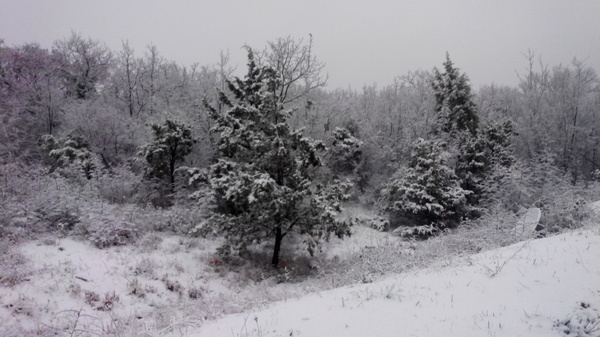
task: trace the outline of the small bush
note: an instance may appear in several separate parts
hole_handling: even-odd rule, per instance
[[[154,276],[155,269],[158,267],[156,261],[152,259],[147,257],[143,257],[140,261],[140,262],[136,264],[134,271],[135,276],[136,275],[145,275],[151,278],[155,277]]]
[[[133,243],[138,236],[138,229],[134,224],[111,217],[99,215],[91,215],[83,221],[83,226],[82,230],[84,235],[98,248],[107,248],[113,246],[119,246]]]
[[[65,178],[57,176],[50,176],[45,179],[44,184],[39,186],[40,188],[37,193],[33,194],[28,201],[28,207],[32,211],[37,223],[43,226],[37,230],[47,229],[65,235],[72,230],[80,222],[82,199],[85,199],[83,190],[68,183]]]
[[[184,289],[184,287],[176,280],[171,280],[168,275],[165,274],[162,278],[161,280],[165,286],[167,290],[177,293],[181,295]]]
[[[566,229],[574,229],[582,226],[586,219],[591,216],[591,211],[587,204],[590,202],[580,195],[577,190],[572,188],[564,190],[560,193],[555,193],[544,197],[535,204],[541,206],[542,212],[542,217],[541,221],[549,232],[557,232]]]
[[[87,304],[93,307],[95,307],[96,303],[100,301],[100,295],[93,291],[84,290],[84,299]]]
[[[8,287],[13,287],[27,280],[32,273],[32,271],[28,265],[26,257],[16,249],[16,247],[6,239],[0,241],[0,285]]]
[[[117,302],[119,302],[119,296],[118,296],[114,291],[105,293],[104,297],[101,302],[99,306],[95,309],[102,311],[111,311],[114,307]]]
[[[158,250],[160,246],[163,241],[163,236],[153,232],[150,232],[140,238],[137,242],[137,246],[143,250],[146,251],[151,251]]]
[[[194,287],[190,287],[188,290],[188,297],[191,299],[200,299],[204,290],[201,288]]]
[[[424,226],[404,227],[399,227],[393,232],[403,238],[426,239],[432,236],[436,235],[442,231],[438,227],[433,225],[422,225]]]
[[[369,225],[369,227],[379,231],[388,231],[390,228],[390,222],[387,218],[380,216],[376,216],[374,217],[368,221]]]
[[[584,302],[580,302],[578,306],[572,314],[561,320],[557,320],[554,325],[554,329],[560,331],[566,336],[587,337],[593,337],[600,336],[600,312],[588,303]]]
[[[144,287],[142,285],[137,278],[134,278],[134,279],[128,282],[127,284],[127,288],[129,292],[129,295],[133,295],[140,298],[144,298],[146,295],[146,291]]]
[[[101,311],[111,311],[114,307],[115,303],[119,302],[119,297],[114,291],[105,293],[102,299],[99,294],[93,291],[84,290],[84,298],[85,302],[96,310]]]
[[[119,204],[133,203],[137,201],[137,196],[140,191],[142,181],[141,177],[132,172],[130,169],[123,167],[116,167],[118,168],[113,168],[111,173],[103,174],[97,181],[98,194],[104,199],[112,203]]]
[[[175,205],[167,209],[162,209],[149,206],[144,207],[134,206],[130,207],[124,216],[129,222],[136,223],[141,230],[150,231],[167,232],[171,232],[179,234],[189,234],[192,228],[203,221],[209,215],[208,211],[182,205]]]
[[[30,317],[35,317],[38,306],[34,299],[26,296],[20,293],[18,297],[15,301],[5,305],[6,308],[12,311],[13,315],[22,315]]]

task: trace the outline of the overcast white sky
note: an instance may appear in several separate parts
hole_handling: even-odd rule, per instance
[[[459,1],[437,0],[301,0],[216,0],[212,1],[170,0],[0,0],[0,37],[10,46],[34,41],[49,48],[55,40],[69,37],[71,30],[105,43],[113,50],[120,49],[122,40],[128,40],[140,57],[149,43],[155,44],[163,56],[184,65],[195,63],[204,65],[217,63],[221,50],[229,50],[234,63],[244,70],[245,53],[240,47],[246,44],[261,50],[269,40],[290,35],[299,38],[313,34],[315,53],[320,60],[325,62],[331,88],[350,86],[358,90],[365,84],[388,85],[397,76],[411,70],[440,68],[447,50],[456,65],[466,72],[475,88],[492,83],[514,85],[518,82],[516,71],[522,73],[526,66],[526,61],[522,54],[531,49],[550,65],[569,64],[574,56],[600,71],[600,0],[467,0]]]

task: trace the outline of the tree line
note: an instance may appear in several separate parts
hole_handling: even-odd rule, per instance
[[[600,178],[600,93],[597,72],[576,59],[570,64],[551,67],[530,51],[524,57],[525,70],[520,74],[518,87],[487,85],[473,91],[467,77],[447,56],[440,69],[410,72],[397,77],[391,85],[366,85],[361,89],[326,89],[325,64],[314,55],[312,35],[305,39],[287,37],[268,42],[262,50],[246,46],[248,54],[247,74],[242,78],[236,78],[226,53],[214,64],[185,67],[164,59],[152,44],[139,55],[124,41],[120,51],[112,51],[100,42],[74,33],[45,50],[35,43],[9,47],[0,41],[0,111],[2,115],[0,142],[2,165],[16,161],[47,166],[50,173],[58,173],[83,183],[103,175],[129,174],[141,184],[118,202],[138,202],[160,207],[189,202],[188,196],[210,201],[205,221],[197,226],[195,232],[218,232],[228,238],[221,252],[243,252],[249,245],[268,238],[274,241],[272,264],[277,265],[282,242],[289,233],[301,233],[310,251],[331,234],[346,236],[354,220],[338,217],[344,202],[349,200],[376,207],[389,218],[389,226],[410,225],[407,235],[426,236],[457,226],[463,220],[476,218],[495,204],[515,210],[520,206],[528,206],[540,199],[540,191],[557,177],[573,185],[589,183]]]

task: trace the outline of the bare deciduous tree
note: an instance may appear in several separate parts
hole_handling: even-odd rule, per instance
[[[318,61],[313,52],[313,39],[311,33],[307,42],[302,39],[297,40],[289,36],[285,38],[278,38],[277,40],[269,42],[267,47],[258,57],[258,63],[262,66],[269,66],[278,72],[282,82],[278,94],[281,103],[288,103],[306,95],[311,91],[318,88],[324,87],[327,81],[327,77],[323,78],[321,73],[325,66],[324,62]]]
[[[64,40],[57,41],[54,46],[54,49],[61,53],[64,59],[61,74],[65,81],[67,91],[67,95],[79,99],[87,99],[97,91],[99,85],[109,77],[109,69],[112,62],[112,53],[103,43],[90,39],[85,39],[79,34],[72,32],[72,36]]]

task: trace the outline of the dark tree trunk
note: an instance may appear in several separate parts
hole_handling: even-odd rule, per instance
[[[279,267],[279,255],[281,247],[283,236],[282,232],[281,227],[277,227],[275,235],[275,242],[272,260],[272,265],[275,269]]]
[[[171,159],[169,163],[169,179],[168,190],[171,195],[173,195],[175,192],[175,160]]]
[[[177,159],[176,154],[177,156],[177,150],[178,144],[176,143],[175,145],[170,148],[169,165],[169,174],[170,192],[174,194],[175,188],[175,168]]]

